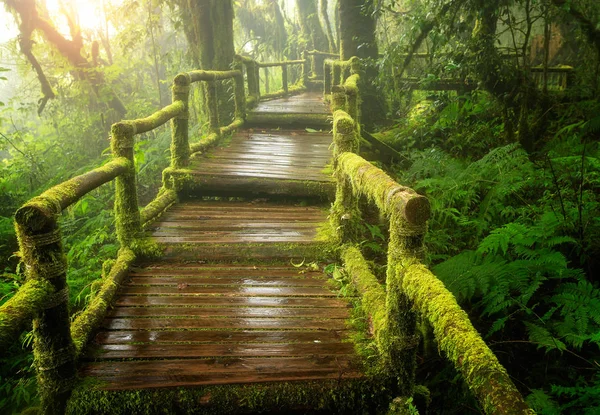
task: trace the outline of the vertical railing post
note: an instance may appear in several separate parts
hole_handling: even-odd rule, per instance
[[[286,95],[288,94],[288,69],[287,65],[283,64],[281,68],[282,68],[282,84],[283,90]]]
[[[354,194],[349,178],[340,168],[338,158],[342,153],[347,152],[358,153],[359,149],[359,140],[355,128],[354,121],[348,114],[340,110],[334,112],[333,133],[334,147],[333,156],[334,168],[336,179],[336,195],[334,203],[331,210],[330,218],[333,229],[335,229],[340,243],[358,242],[361,217],[358,205],[358,199]]]
[[[269,71],[269,67],[265,66],[264,68],[265,80],[265,94],[269,94],[270,92],[270,86]]]
[[[260,98],[261,93],[260,92],[260,68],[259,64],[255,60],[254,71],[254,75],[256,83],[256,97],[257,103]]]
[[[141,224],[138,201],[136,177],[136,171],[134,159],[134,137],[136,133],[134,124],[130,122],[120,122],[112,125],[111,131],[112,135],[111,147],[114,157],[124,157],[130,161],[130,166],[126,174],[118,176],[115,180],[115,200],[114,205],[117,236],[121,246],[131,248],[134,242],[141,232]]]
[[[332,64],[332,85],[334,86],[339,85],[342,83],[341,74],[341,70],[342,68],[340,62],[336,61],[335,60]]]
[[[308,52],[306,50],[302,52],[302,58],[304,61],[302,68],[302,72],[303,86],[306,87],[308,86],[310,69],[311,65]]]
[[[325,60],[324,63],[324,95],[328,95],[331,94],[331,88],[332,74],[331,72],[332,68],[329,60]]]
[[[248,84],[248,92],[249,96],[254,98],[258,101],[259,94],[259,90],[257,74],[257,62],[253,60],[247,60],[245,64],[246,66],[246,72]]]
[[[426,223],[416,226],[411,225],[403,215],[402,210],[404,202],[391,195],[389,202],[390,206],[390,221],[387,266],[386,287],[386,334],[388,339],[387,346],[383,353],[394,376],[399,379],[399,395],[408,397],[412,396],[415,383],[416,357],[416,349],[418,345],[419,339],[416,333],[416,316],[412,309],[412,304],[402,289],[402,281],[405,271],[413,264],[420,261],[423,251],[423,242],[426,229]]]
[[[243,72],[243,65],[240,60],[236,60],[235,64],[234,69],[240,72],[240,74],[234,78],[234,89],[235,111],[235,120],[246,120],[246,109],[245,92]]]
[[[205,87],[205,91],[206,95],[205,103],[207,107],[209,118],[209,129],[211,133],[219,135],[220,133],[218,105],[217,86],[216,81],[206,81]]]
[[[331,88],[332,91],[330,103],[331,111],[334,112],[339,110],[346,111],[346,95],[344,87],[340,85],[336,85]]]
[[[188,165],[190,152],[189,145],[188,129],[189,121],[189,102],[190,78],[187,73],[183,73],[176,76],[173,82],[172,91],[172,102],[180,101],[184,103],[184,110],[182,113],[171,120],[171,133],[172,137],[171,144],[171,167],[175,169],[183,168]]]
[[[34,338],[33,351],[42,411],[44,415],[63,414],[76,377],[75,356],[75,348],[70,333],[70,320],[68,303],[67,262],[57,219],[62,210],[57,202],[41,197],[33,199],[16,212],[15,219],[21,258],[25,266],[26,280],[46,280],[54,287],[55,293],[46,304],[45,308],[33,320],[33,334]]]

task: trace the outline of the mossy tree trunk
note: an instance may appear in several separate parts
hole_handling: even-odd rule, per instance
[[[307,42],[307,49],[313,49],[321,51],[329,51],[329,43],[324,30],[319,20],[317,5],[317,0],[296,0],[296,6],[298,13],[298,17],[302,33]],[[314,56],[311,65],[311,72],[319,77],[323,75],[323,65],[324,57],[318,56]]]
[[[226,71],[231,70],[234,63],[235,53],[233,34],[233,21],[234,13],[232,0],[178,0],[182,19],[184,23],[184,29],[195,64],[204,70],[215,70]],[[219,118],[222,125],[227,125],[233,120],[234,112],[234,107],[230,91],[234,91],[232,81],[219,81],[217,85],[217,92],[219,99]]]
[[[319,7],[320,11],[324,24],[326,32],[328,43],[329,41],[329,52],[337,51],[338,49],[336,41],[334,37],[328,12],[328,0],[319,0]]]
[[[362,99],[361,109],[362,117],[362,123],[366,126],[367,130],[371,130],[373,126],[384,119],[386,113],[382,95],[377,92],[376,82],[378,71],[374,61],[378,58],[378,49],[375,35],[376,21],[371,11],[374,4],[374,0],[338,0],[338,6],[340,21],[340,52],[342,60],[347,60],[354,56],[364,59],[363,65],[365,72],[361,79],[360,91]]]

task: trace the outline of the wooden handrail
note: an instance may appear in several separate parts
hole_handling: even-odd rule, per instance
[[[315,56],[321,56],[333,58],[338,58],[339,60],[339,53],[324,52],[322,51],[313,50],[309,51],[306,51],[307,56],[308,55]]]
[[[293,60],[274,62],[257,62],[257,64],[260,68],[279,67],[287,66],[291,65],[302,64],[306,63],[304,59],[300,60]]]
[[[487,414],[533,414],[503,367],[470,322],[467,315],[458,305],[454,297],[444,286],[421,262],[424,237],[431,211],[428,199],[409,188],[400,185],[384,172],[358,155],[359,136],[355,120],[343,110],[334,112],[334,167],[337,184],[335,201],[330,214],[331,225],[336,231],[344,266],[361,295],[364,309],[370,316],[371,330],[382,358],[383,367],[389,374],[398,378],[400,396],[408,398],[413,395],[417,340],[415,311],[423,316],[433,327],[436,340],[449,359],[460,372]],[[386,282],[384,286],[373,276],[358,247],[361,218],[359,199],[365,196],[389,222]],[[346,95],[346,88],[338,88],[337,93]]]
[[[43,414],[63,413],[75,375],[75,362],[91,334],[105,314],[120,283],[140,249],[151,249],[140,242],[142,224],[153,219],[177,199],[176,190],[163,187],[156,199],[139,211],[133,149],[135,136],[152,130],[172,120],[171,166],[178,169],[186,164],[191,150],[188,141],[189,89],[190,83],[203,81],[211,85],[216,81],[231,79],[235,81],[235,121],[226,127],[218,127],[218,117],[210,122],[216,139],[243,125],[245,117],[244,86],[240,62],[234,71],[193,71],[176,76],[173,83],[173,103],[144,118],[119,122],[111,127],[113,160],[100,167],[61,183],[27,202],[14,215],[22,260],[26,265],[26,282],[12,298],[0,308],[0,344],[6,344],[18,335],[23,324],[32,319],[37,319],[34,347]],[[115,214],[117,234],[121,247],[118,257],[100,291],[81,315],[70,325],[68,302],[67,267],[57,215],[90,191],[115,179]],[[209,96],[208,104],[213,115],[217,109],[217,96]]]

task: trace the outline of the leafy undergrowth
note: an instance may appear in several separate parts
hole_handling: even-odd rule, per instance
[[[578,413],[594,414],[600,406],[600,292],[598,286],[600,243],[600,148],[597,138],[600,120],[596,115],[597,102],[587,102],[565,108],[561,119],[551,125],[551,135],[540,152],[530,155],[515,143],[484,147],[496,137],[491,133],[483,143],[473,140],[482,131],[502,131],[500,120],[489,114],[482,118],[472,115],[466,123],[454,124],[455,106],[445,104],[418,121],[429,129],[424,135],[408,120],[392,134],[386,135],[398,149],[406,151],[412,163],[397,170],[398,181],[428,196],[433,212],[426,241],[428,261],[434,272],[455,295],[487,342],[514,379],[532,407],[542,414]],[[433,412],[437,414],[444,402],[455,401],[455,413],[477,413],[477,407],[454,371],[439,356],[435,347],[423,347],[419,379],[433,392]],[[490,108],[490,104],[471,104],[471,113],[477,105]]]

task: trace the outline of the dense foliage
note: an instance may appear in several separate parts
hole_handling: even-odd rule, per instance
[[[600,153],[600,6],[594,0],[369,0],[361,12],[376,19],[379,58],[369,60],[376,95],[384,99],[387,115],[378,136],[401,152],[405,159],[391,169],[400,182],[428,195],[434,210],[427,237],[427,259],[437,277],[452,291],[531,404],[541,414],[595,414],[600,406]],[[38,13],[58,28],[64,42],[79,42],[76,55],[69,55],[44,32],[21,27],[21,35],[3,44],[0,50],[0,113],[0,304],[8,299],[24,281],[18,258],[12,215],[21,204],[49,187],[109,160],[109,125],[123,117],[134,118],[148,114],[170,101],[169,85],[174,75],[193,66],[194,59],[185,41],[181,8],[187,2],[147,0],[104,1],[102,27],[79,27],[74,6],[51,12],[38,3]],[[263,61],[299,58],[304,49],[327,44],[331,51],[340,43],[335,1],[315,0],[309,12],[311,24],[298,20],[294,1],[242,0],[235,2],[235,51]],[[112,210],[113,185],[106,185],[80,200],[61,217],[68,260],[72,311],[80,310],[94,290],[104,261],[115,257],[117,247]],[[424,326],[418,380],[430,390],[433,399],[428,413],[477,413],[477,404],[432,342]],[[9,357],[0,362],[0,413],[16,412],[36,402],[30,333],[23,333],[21,344],[14,344]],[[144,134],[135,146],[142,205],[153,198],[168,158],[169,130]],[[384,228],[367,225],[366,233],[373,237],[362,242],[376,260],[384,260]],[[200,91],[194,91],[194,133],[205,130]],[[280,88],[272,70],[261,72],[263,92]],[[24,12],[10,0],[4,0],[10,19],[20,23]],[[567,66],[574,68],[566,78],[559,71]],[[36,61],[44,74],[32,70]],[[119,101],[128,112],[119,114]]]
[[[517,1],[513,2],[380,2],[380,21],[386,29],[382,40],[388,45],[379,60],[381,83],[386,89],[392,117],[397,121],[379,136],[400,150],[407,158],[396,170],[400,182],[411,186],[429,197],[434,211],[427,237],[428,258],[433,270],[458,299],[538,414],[594,414],[600,405],[600,291],[598,287],[600,214],[599,150],[598,51],[582,16],[597,23],[600,10],[594,2]],[[476,413],[477,404],[468,398],[453,369],[445,367],[436,350],[423,348],[419,379],[433,391],[433,413]],[[560,87],[551,68],[573,66],[573,79],[568,88]],[[487,50],[479,28],[487,21],[498,27],[488,33],[495,48]],[[459,83],[454,92],[440,90],[451,81]],[[418,88],[408,87],[411,76],[419,79]],[[449,382],[459,386],[448,390],[442,386]],[[475,92],[467,86],[477,83]]]

